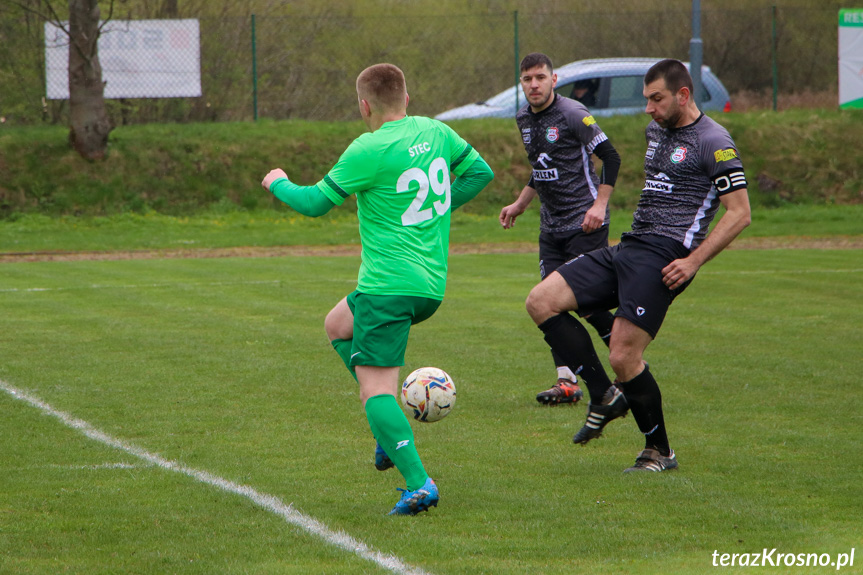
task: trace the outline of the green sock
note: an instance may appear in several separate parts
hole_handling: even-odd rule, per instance
[[[418,489],[424,484],[429,477],[424,468],[414,443],[414,436],[408,420],[394,396],[386,394],[371,397],[367,400],[365,408],[370,427],[376,439],[386,452],[406,481],[407,489],[411,491]]]
[[[352,345],[352,340],[334,339],[331,343],[335,350],[347,367],[354,379],[356,380],[356,375],[355,368],[350,365],[350,360]]]

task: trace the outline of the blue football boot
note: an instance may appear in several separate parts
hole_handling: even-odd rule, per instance
[[[393,467],[394,467],[394,463],[389,457],[380,445],[379,443],[376,443],[375,454],[375,465],[376,469],[380,471],[384,471]]]
[[[403,493],[401,497],[394,507],[389,513],[389,515],[415,515],[421,512],[426,511],[431,507],[436,507],[439,501],[439,491],[434,481],[429,477],[422,487],[414,491],[410,491],[403,489],[397,489]]]

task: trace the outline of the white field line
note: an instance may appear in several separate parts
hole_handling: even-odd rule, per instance
[[[187,467],[177,462],[164,459],[141,448],[109,435],[95,428],[87,422],[54,408],[41,400],[0,380],[0,388],[14,398],[25,402],[60,421],[65,425],[78,431],[89,438],[132,455],[142,460],[166,470],[184,474],[200,482],[217,488],[223,491],[245,497],[257,505],[281,517],[286,521],[329,544],[354,554],[398,575],[430,575],[426,571],[406,564],[395,556],[382,553],[341,531],[333,531],[322,522],[295,509],[274,496],[259,492],[250,486],[238,484],[206,472]]]
[[[51,467],[60,469],[83,470],[100,470],[104,469],[108,470],[119,469],[135,469],[136,465],[125,463],[103,463],[105,464],[85,465],[52,465]]]
[[[241,285],[278,285],[287,282],[284,280],[262,280],[258,281],[238,281],[228,282],[224,281],[214,282],[190,282],[168,283],[138,284],[120,284],[116,285],[96,284],[77,286],[49,287],[9,288],[0,288],[0,293],[23,293],[91,290],[106,290],[110,289],[123,290],[128,289],[191,288],[228,286]],[[329,280],[315,277],[315,281],[333,281],[341,283],[356,284],[356,277],[348,279]],[[296,279],[291,278],[290,283],[296,283]]]
[[[96,284],[77,286],[52,287],[10,288],[0,289],[0,293],[52,292],[61,291],[92,290],[113,289],[124,290],[122,289],[169,288],[173,288],[210,286],[214,287],[232,285],[277,285],[281,283],[281,280],[269,280],[267,281],[248,281],[226,282],[206,282],[192,283],[188,282],[174,283],[132,284],[108,285]]]

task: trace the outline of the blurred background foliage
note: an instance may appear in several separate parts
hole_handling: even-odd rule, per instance
[[[258,118],[337,121],[355,119],[353,82],[358,72],[371,63],[390,61],[406,70],[413,114],[432,115],[452,107],[484,99],[514,84],[516,61],[529,52],[543,51],[559,65],[585,58],[649,56],[687,59],[691,32],[691,2],[687,0],[551,0],[539,4],[522,0],[359,0],[347,3],[336,0],[258,1],[115,0],[113,19],[196,18],[200,20],[203,97],[197,98],[109,100],[109,112],[115,125],[164,122],[243,121]],[[837,51],[838,9],[854,6],[855,1],[767,0],[726,0],[701,3],[704,59],[730,90],[735,111],[771,108],[776,82],[778,108],[837,106]],[[0,121],[7,125],[44,123],[65,125],[68,121],[68,102],[45,99],[44,20],[40,15],[48,0],[0,0]],[[64,18],[64,3],[54,0],[50,4]],[[108,15],[110,3],[102,2],[102,15]],[[257,77],[253,73],[253,45]]]

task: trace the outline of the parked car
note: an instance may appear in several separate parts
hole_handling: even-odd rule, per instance
[[[555,92],[583,102],[595,116],[602,117],[615,115],[643,113],[646,103],[643,93],[643,77],[648,70],[659,58],[610,58],[577,61],[555,69],[558,78]],[[498,117],[503,118],[515,118],[516,110],[525,105],[526,101],[520,86],[514,86],[484,101],[455,108],[438,114],[435,118],[439,120],[473,119]],[[713,110],[730,111],[731,104],[728,92],[720,81],[707,66],[702,66],[702,84],[704,89],[700,99],[699,108],[706,111]]]

